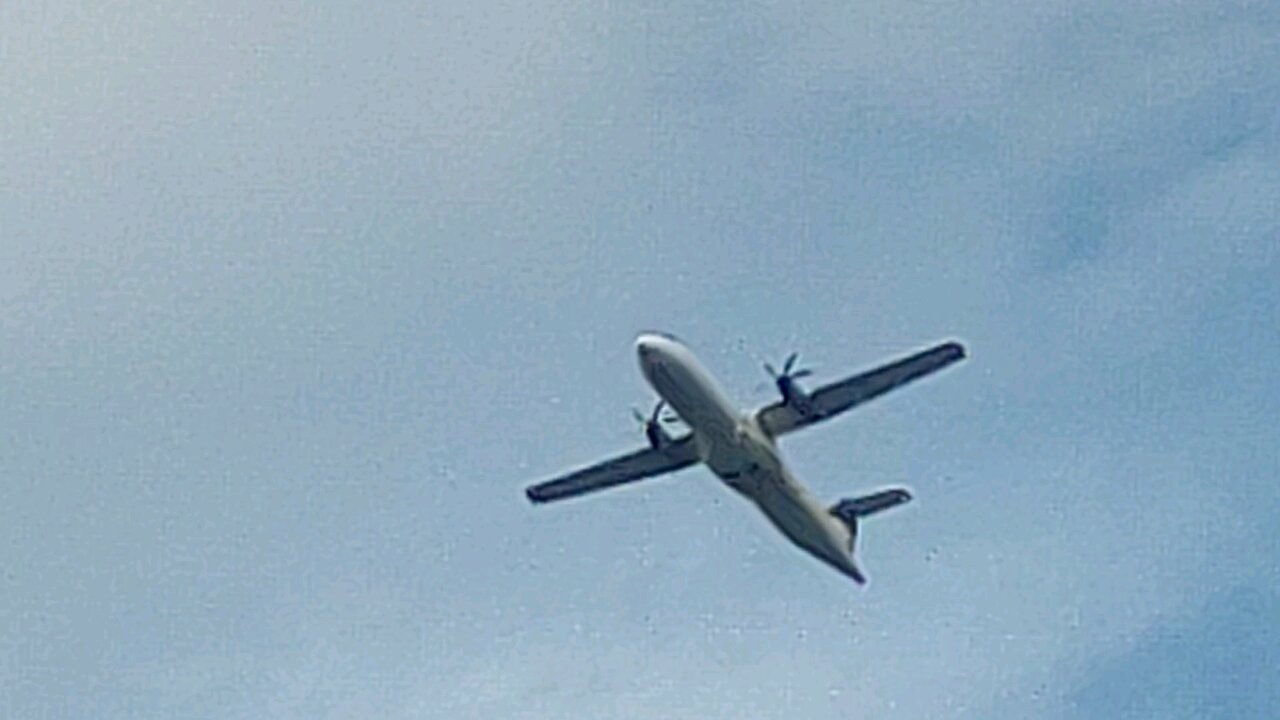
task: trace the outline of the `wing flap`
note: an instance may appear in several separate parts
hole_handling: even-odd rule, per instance
[[[964,358],[966,354],[964,347],[956,342],[946,342],[886,365],[825,386],[812,393],[807,413],[781,401],[761,409],[756,417],[765,433],[775,436],[827,419],[912,381],[937,371]]]
[[[680,470],[698,461],[697,452],[691,435],[687,435],[659,449],[649,447],[574,471],[564,476],[528,487],[525,492],[529,500],[535,503],[542,503],[565,499],[605,489]]]

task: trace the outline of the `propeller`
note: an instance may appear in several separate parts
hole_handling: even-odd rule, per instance
[[[645,416],[638,408],[632,407],[632,413],[637,422],[646,427],[653,423],[660,421],[670,424],[683,423],[682,419],[673,412],[666,408],[666,401],[660,399],[656,404],[649,416]]]
[[[654,447],[660,447],[671,440],[661,425],[660,421],[670,424],[681,422],[680,418],[670,411],[663,413],[666,406],[665,400],[660,399],[655,405],[650,415],[646,416],[633,406],[632,411],[633,416],[643,427],[646,435]]]
[[[795,368],[798,357],[798,352],[793,352],[785,359],[781,372],[770,363],[766,362],[762,365],[772,378],[780,394],[784,400],[790,402],[802,396],[804,392],[799,389],[795,381],[810,376],[814,373],[810,368]]]
[[[648,424],[657,420],[657,416],[661,411],[665,402],[660,400],[653,410],[653,417],[648,417],[637,408],[633,406],[631,409],[634,418],[639,424],[647,426]]]
[[[792,370],[798,358],[798,352],[793,352],[786,358],[781,372],[775,369],[773,365],[767,362],[764,363],[765,370],[772,376],[775,381],[788,377],[794,380],[812,375],[812,369],[806,368]]]

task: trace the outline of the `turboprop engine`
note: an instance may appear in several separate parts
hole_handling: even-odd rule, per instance
[[[662,424],[664,422],[668,423],[679,422],[678,418],[670,414],[663,416],[662,411],[665,406],[665,400],[659,400],[648,417],[644,416],[637,408],[632,408],[633,415],[643,427],[646,436],[652,448],[661,450],[671,444],[673,440]]]
[[[806,416],[812,412],[812,402],[810,397],[796,380],[812,375],[812,370],[808,368],[793,369],[799,354],[793,351],[785,360],[782,370],[778,371],[769,363],[764,363],[764,368],[772,378],[784,402]]]

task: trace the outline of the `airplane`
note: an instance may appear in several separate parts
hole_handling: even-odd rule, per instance
[[[797,481],[779,452],[777,437],[837,416],[847,410],[965,358],[967,352],[959,342],[945,342],[890,363],[807,392],[797,381],[812,374],[810,370],[793,368],[798,355],[792,352],[780,369],[764,364],[782,398],[753,412],[742,413],[684,342],[667,332],[641,332],[634,342],[642,374],[660,399],[649,417],[634,411],[644,427],[649,446],[526,488],[526,496],[533,504],[558,501],[681,470],[700,462],[731,488],[752,501],[792,543],[861,585],[867,580],[853,559],[860,520],[911,500],[913,495],[905,488],[891,488],[825,505]],[[661,423],[682,422],[690,431],[674,438]],[[676,414],[662,417],[662,409],[669,406]]]

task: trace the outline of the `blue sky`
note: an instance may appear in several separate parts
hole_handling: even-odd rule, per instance
[[[1275,3],[1050,3],[996,3],[615,4],[391,3],[356,9],[300,3],[8,3],[0,13],[0,470],[0,714],[13,717],[705,717],[1262,718],[1280,700],[1277,613],[1280,289],[1280,13]],[[744,407],[770,401],[759,365],[797,348],[825,380],[950,337],[968,343],[968,363],[784,442],[798,475],[831,500],[890,483],[912,486],[918,501],[865,527],[859,555],[872,583],[863,590],[788,546],[756,512],[700,470],[564,505],[530,508],[524,485],[642,442],[627,408],[650,403],[630,343],[646,327],[680,333]]]

